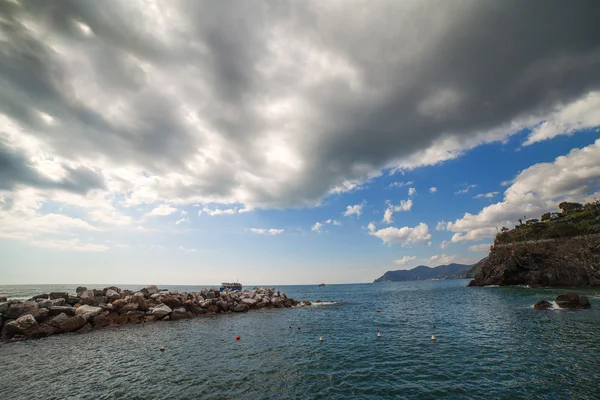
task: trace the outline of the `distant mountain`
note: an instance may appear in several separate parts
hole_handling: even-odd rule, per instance
[[[396,281],[429,280],[432,279],[457,279],[466,278],[468,273],[473,267],[473,265],[468,265],[452,263],[448,265],[441,265],[433,268],[422,265],[409,270],[403,270],[389,271],[379,278],[373,281],[375,283],[379,282]]]

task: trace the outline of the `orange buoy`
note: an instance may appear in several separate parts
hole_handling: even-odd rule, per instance
[[[238,335],[237,337],[236,335],[236,340],[240,340],[241,338],[242,337]]]
[[[378,313],[382,311],[379,309],[377,309],[376,312],[378,312]]]

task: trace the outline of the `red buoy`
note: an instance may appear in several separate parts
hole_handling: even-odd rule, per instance
[[[236,340],[240,340],[241,338],[242,337],[238,335],[237,337],[236,335]]]

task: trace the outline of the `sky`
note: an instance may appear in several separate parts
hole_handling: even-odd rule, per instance
[[[370,282],[389,270],[457,263],[471,264],[486,256],[497,230],[557,208],[558,202],[600,199],[600,2],[594,0],[529,2],[506,0],[501,2],[418,0],[388,2],[342,0],[287,2],[249,0],[244,2],[182,1],[7,0],[0,2],[0,284],[85,283],[158,284],[209,284],[237,280],[245,284],[298,284]]]

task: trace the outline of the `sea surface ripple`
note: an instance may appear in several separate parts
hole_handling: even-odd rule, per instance
[[[543,298],[550,300],[563,291],[556,289],[500,288],[466,288],[466,280],[449,280],[374,284],[313,286],[281,286],[276,288],[297,299],[333,301],[333,304],[312,307],[255,311],[244,314],[230,314],[179,321],[115,327],[84,334],[69,334],[15,343],[0,343],[0,399],[228,399],[342,399],[416,398],[423,399],[458,398],[556,399],[569,398],[598,398],[600,343],[597,339],[600,326],[600,298],[591,290],[577,290],[590,297],[593,309],[580,311],[535,311],[530,305]],[[0,286],[0,294],[25,297],[57,289],[74,291],[75,286]],[[168,287],[180,290],[196,290],[200,287]],[[158,351],[163,344],[166,352]],[[377,338],[377,328],[383,337]]]

